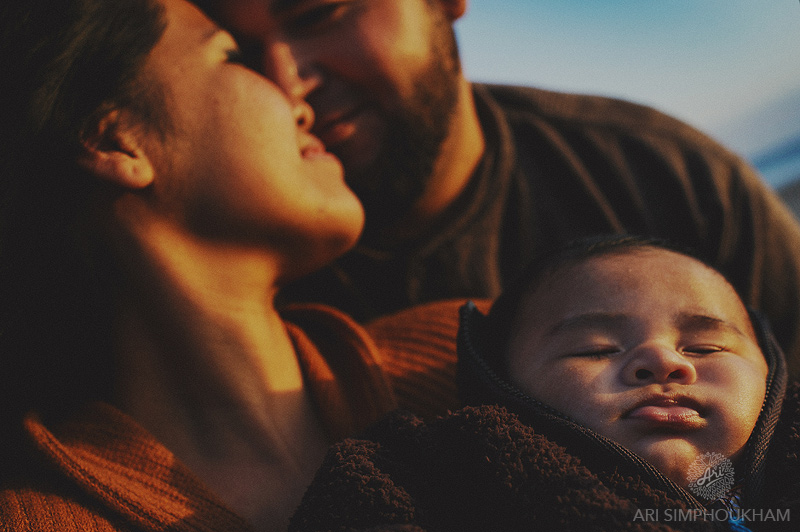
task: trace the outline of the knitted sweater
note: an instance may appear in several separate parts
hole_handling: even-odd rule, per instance
[[[498,377],[482,354],[482,315],[470,306],[463,312],[459,343],[459,385],[468,404],[499,403],[503,405],[467,407],[429,423],[406,413],[396,413],[367,430],[359,439],[348,439],[332,448],[294,517],[290,529],[296,531],[346,530],[505,531],[551,530],[608,531],[635,530],[731,530],[723,501],[707,503],[678,485],[630,451],[531,398]],[[741,498],[746,509],[763,512],[746,524],[752,530],[796,530],[784,517],[800,519],[800,385],[785,391],[784,357],[761,320],[755,318],[761,346],[769,365],[767,392],[762,411],[737,472],[745,480]]]
[[[284,294],[296,301],[320,301],[339,308],[361,321],[426,302],[445,299],[494,298],[539,254],[554,246],[589,235],[620,232],[664,238],[696,252],[728,278],[750,306],[762,310],[770,320],[795,376],[800,376],[800,232],[797,221],[744,161],[696,130],[653,109],[618,100],[517,87],[474,84],[473,92],[487,149],[462,195],[413,242],[360,242],[356,248],[329,267],[292,285]]]
[[[5,427],[4,446],[0,451],[0,531],[247,531],[251,527],[229,509],[160,442],[128,416],[106,403],[90,403],[62,419],[51,419],[36,412],[29,413],[19,427]],[[456,323],[453,303],[445,305],[449,312],[441,313],[435,308],[421,309],[416,321],[404,313],[378,323],[375,332],[386,353],[382,353],[364,329],[345,315],[333,309],[318,305],[297,306],[281,312],[294,343],[306,383],[332,441],[360,430],[397,406],[412,407],[419,405],[431,412],[441,412],[455,401],[453,382]],[[450,381],[449,390],[428,396],[443,381]],[[402,350],[402,338],[417,345],[408,351]],[[403,391],[398,404],[391,386],[396,385]],[[434,349],[426,349],[426,336],[433,338]],[[403,320],[411,324],[407,331],[402,325]]]

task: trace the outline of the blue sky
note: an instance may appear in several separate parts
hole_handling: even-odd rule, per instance
[[[752,152],[800,129],[800,0],[471,0],[467,15],[456,25],[466,73],[470,79],[524,84],[563,90],[616,96],[652,105],[685,120],[718,137],[741,152]],[[742,135],[740,123],[769,105],[782,120],[749,135]],[[776,111],[776,100],[790,101]]]

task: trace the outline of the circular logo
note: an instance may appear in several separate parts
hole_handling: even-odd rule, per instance
[[[732,462],[726,457],[719,453],[708,452],[697,457],[694,462],[690,465],[687,477],[689,488],[695,495],[707,500],[715,500],[727,496],[733,486],[735,474]]]

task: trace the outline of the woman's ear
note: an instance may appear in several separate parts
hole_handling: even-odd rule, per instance
[[[82,150],[77,163],[84,169],[99,178],[125,188],[136,189],[145,188],[153,182],[155,175],[154,167],[141,142],[141,133],[125,110],[114,110],[105,115],[97,124],[94,130],[85,136],[82,142]]]

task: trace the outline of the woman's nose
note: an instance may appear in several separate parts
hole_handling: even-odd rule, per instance
[[[675,349],[665,345],[657,344],[639,346],[632,352],[629,360],[623,369],[623,380],[630,385],[639,385],[655,383],[668,383],[691,384],[696,380],[697,376],[695,366],[688,359]]]
[[[312,127],[314,123],[315,117],[313,110],[310,105],[303,101],[299,101],[295,102],[292,102],[294,116],[298,127],[308,132]]]

